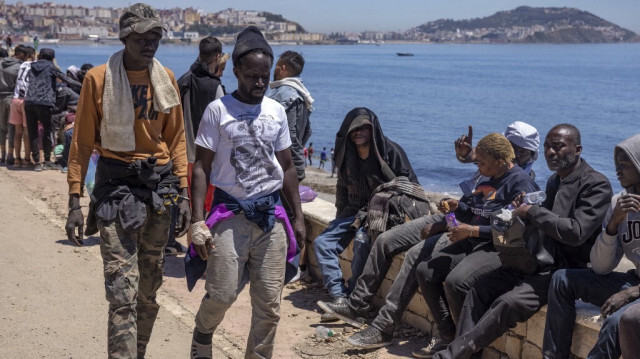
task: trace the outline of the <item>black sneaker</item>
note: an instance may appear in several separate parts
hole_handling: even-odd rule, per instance
[[[62,168],[59,164],[49,161],[45,161],[43,165],[43,170],[61,170]]]
[[[451,343],[452,339],[445,339],[439,336],[433,336],[428,346],[424,348],[417,351],[412,352],[412,356],[415,358],[424,359],[431,359],[438,352],[447,349],[448,345]]]
[[[374,349],[383,347],[387,346],[391,344],[393,339],[393,335],[384,333],[373,326],[370,326],[365,329],[349,337],[347,341],[351,344],[358,347],[366,349]]]
[[[13,166],[15,163],[15,159],[13,155],[8,155],[6,159],[6,164],[9,166]]]
[[[197,342],[194,340],[192,340],[191,348],[190,353],[190,358],[193,359],[212,359],[212,344],[204,345],[206,344],[201,344]]]
[[[43,170],[43,166],[42,163],[35,163],[33,170],[36,172],[41,172]]]
[[[358,313],[349,306],[346,298],[340,297],[342,298],[337,298],[332,302],[330,303],[322,301],[317,302],[318,306],[326,313],[328,313],[345,322],[357,328],[361,328],[364,324],[364,318],[359,317]]]

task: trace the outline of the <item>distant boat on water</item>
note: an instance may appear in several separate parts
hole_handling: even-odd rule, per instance
[[[414,54],[412,53],[402,53],[398,52],[397,55],[398,56],[414,56]]]

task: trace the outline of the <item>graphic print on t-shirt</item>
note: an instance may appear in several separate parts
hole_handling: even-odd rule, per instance
[[[232,149],[230,155],[230,163],[235,168],[236,174],[235,178],[236,184],[248,192],[252,192],[256,189],[261,192],[261,186],[263,185],[259,179],[272,176],[276,168],[269,159],[274,155],[274,147],[278,134],[279,128],[276,122],[271,115],[261,114],[256,119],[255,114],[245,114],[238,116],[236,121],[230,122],[225,129],[229,135],[229,139],[232,144]]]
[[[485,201],[494,200],[497,192],[495,188],[489,185],[485,184],[480,184],[476,189],[472,195],[476,195],[482,193],[483,195],[483,200]]]
[[[147,98],[148,90],[148,85],[130,85],[133,99],[134,107],[134,111],[138,111],[138,108],[140,108],[137,118],[139,120],[158,120],[158,112],[153,109],[153,105],[150,106],[149,103],[153,101],[153,98]]]
[[[492,205],[488,208],[485,208],[490,201],[495,201],[496,197],[497,190],[492,186],[488,184],[480,184],[476,189],[473,194],[473,196],[480,197],[482,198],[476,201],[480,206],[469,208],[474,215],[479,216],[486,218],[489,218],[490,214],[494,209]]]

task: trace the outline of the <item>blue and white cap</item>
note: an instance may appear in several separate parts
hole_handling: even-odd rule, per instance
[[[534,152],[533,161],[537,160],[539,151],[540,141],[540,137],[536,128],[524,122],[516,121],[508,125],[504,135],[509,141],[518,146],[532,151]]]

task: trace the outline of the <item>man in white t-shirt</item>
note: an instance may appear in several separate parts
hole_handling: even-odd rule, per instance
[[[191,349],[191,358],[211,358],[213,333],[245,284],[249,281],[253,313],[246,351],[246,357],[272,358],[276,330],[280,315],[279,311],[286,264],[295,254],[296,244],[303,244],[306,236],[297,185],[297,175],[290,152],[291,143],[285,110],[279,103],[263,96],[268,86],[273,57],[272,50],[258,29],[251,25],[238,35],[232,56],[238,87],[236,91],[211,103],[204,112],[195,142],[196,150],[192,186],[192,208],[202,208],[208,183],[216,185],[213,208],[205,223],[202,211],[194,211],[192,234],[194,249],[202,259],[208,259],[206,273],[206,294],[197,313]],[[295,218],[291,226],[279,200],[280,188],[288,203],[292,204]]]

